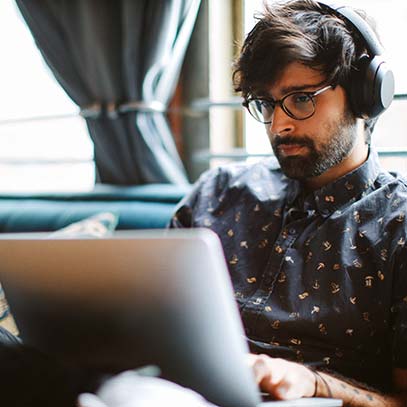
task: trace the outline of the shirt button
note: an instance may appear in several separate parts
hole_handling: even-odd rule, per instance
[[[296,233],[296,229],[292,228],[290,230],[289,228],[289,233],[293,235],[294,234]]]

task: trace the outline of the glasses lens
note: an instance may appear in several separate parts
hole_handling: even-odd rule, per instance
[[[274,110],[274,105],[270,102],[264,100],[258,99],[253,99],[248,102],[248,109],[251,115],[257,120],[263,123],[267,123],[271,122],[272,115]]]
[[[309,117],[313,114],[315,110],[315,106],[314,101],[311,95],[306,93],[298,93],[294,93],[289,95],[285,98],[284,98],[282,102],[285,109],[291,116],[297,119],[305,119]]]

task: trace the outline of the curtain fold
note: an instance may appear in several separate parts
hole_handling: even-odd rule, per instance
[[[95,159],[99,182],[112,184],[131,185],[150,183],[165,183],[186,184],[187,180],[183,166],[177,152],[165,113],[177,83],[182,63],[195,21],[201,0],[15,0],[47,64],[64,90],[81,109],[94,144]]]

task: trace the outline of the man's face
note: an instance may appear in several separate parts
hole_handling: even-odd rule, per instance
[[[284,173],[290,178],[301,179],[307,179],[319,176],[330,169],[346,165],[346,158],[351,154],[357,138],[356,121],[347,107],[345,91],[338,86],[334,89],[330,89],[314,97],[315,105],[315,112],[313,116],[304,120],[297,120],[290,117],[277,105],[272,118],[272,123],[266,125],[268,135],[274,152]],[[294,91],[313,92],[328,84],[323,84],[324,78],[321,73],[298,63],[291,63],[284,71],[278,80],[268,89],[268,94],[276,101]]]

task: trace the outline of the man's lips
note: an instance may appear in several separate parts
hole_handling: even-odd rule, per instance
[[[305,149],[309,148],[308,147],[302,144],[285,144],[283,143],[278,146],[278,151],[285,156],[293,156],[303,154]]]

